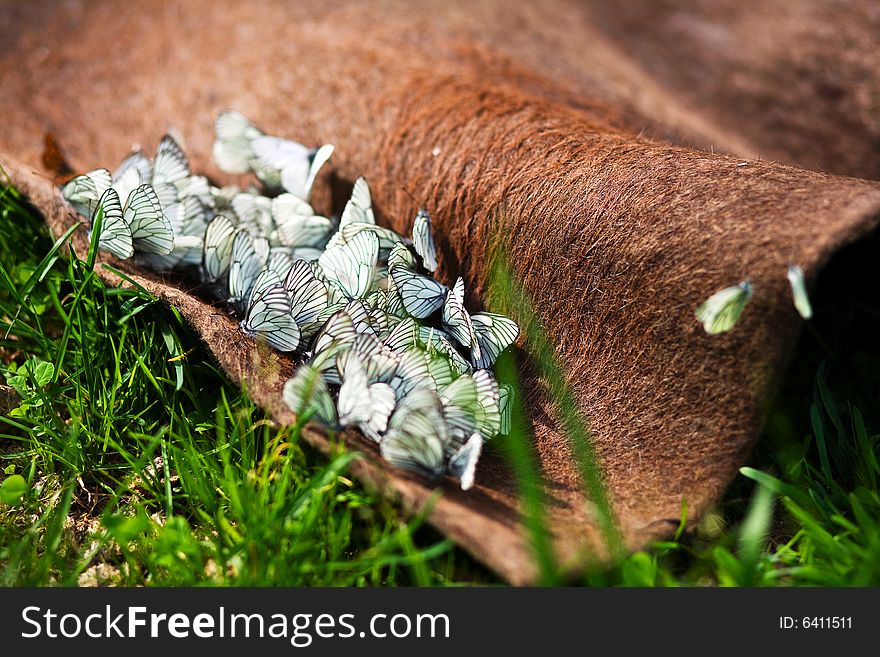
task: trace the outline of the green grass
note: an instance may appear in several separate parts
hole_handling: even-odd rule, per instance
[[[129,585],[435,585],[498,582],[495,577],[418,519],[410,520],[348,478],[347,468],[356,455],[339,446],[331,459],[315,453],[299,439],[298,427],[275,427],[241,390],[230,383],[179,316],[145,292],[106,285],[91,270],[88,254],[71,254],[64,239],[53,244],[36,213],[10,188],[0,197],[0,364],[10,398],[0,422],[0,585],[124,584]],[[579,581],[565,580],[554,563],[541,520],[542,501],[528,433],[521,421],[511,439],[499,446],[514,462],[525,500],[526,520],[544,582],[598,585],[875,585],[880,583],[880,467],[877,462],[880,395],[880,297],[868,287],[814,300],[820,318],[803,338],[758,450],[723,502],[694,531],[617,560],[614,566],[589,572]],[[565,416],[582,469],[585,489],[602,498],[585,424],[570,407]],[[553,367],[538,333],[539,368]],[[499,374],[509,379],[517,375],[509,359],[501,363]],[[613,518],[608,510],[605,529],[614,543]],[[552,392],[564,402],[568,392],[561,386]]]

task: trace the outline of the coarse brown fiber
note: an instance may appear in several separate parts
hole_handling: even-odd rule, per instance
[[[227,180],[210,162],[213,117],[226,106],[241,110],[269,132],[311,144],[330,142],[337,146],[330,170],[319,177],[315,204],[323,211],[336,210],[357,174],[369,178],[379,220],[407,233],[419,198],[433,211],[444,281],[463,274],[475,305],[485,304],[487,252],[493,234],[500,237],[554,344],[580,408],[588,419],[614,507],[630,548],[662,535],[677,524],[683,497],[695,519],[714,503],[747,457],[802,322],[792,307],[785,271],[789,263],[800,264],[812,284],[834,251],[874,229],[880,210],[879,183],[793,167],[877,178],[878,109],[877,18],[871,4],[855,2],[830,18],[816,3],[652,3],[627,11],[607,3],[550,2],[527,6],[488,1],[440,3],[153,2],[132,10],[123,2],[20,3],[4,8],[0,29],[2,75],[0,161],[58,234],[73,220],[40,162],[48,133],[76,170],[117,164],[135,141],[150,149],[169,126],[181,133],[195,170]],[[439,485],[443,493],[430,516],[435,525],[514,584],[532,581],[536,573],[520,521],[512,473],[492,454],[480,464],[476,489],[466,493],[392,468],[371,456],[355,465],[355,473],[413,510],[424,505]],[[151,274],[118,265],[187,317],[227,372],[281,423],[292,419],[279,394],[291,362],[242,338],[226,314]],[[549,498],[547,518],[559,556],[575,568],[595,544],[596,530],[563,434],[536,378],[527,372],[524,389]],[[734,331],[708,337],[693,317],[693,309],[712,292],[749,277],[756,294]],[[313,426],[305,438],[326,450],[327,439]],[[376,451],[352,432],[346,439],[372,455]],[[838,33],[819,25],[823,16],[839,23]],[[83,253],[84,234],[74,242]]]

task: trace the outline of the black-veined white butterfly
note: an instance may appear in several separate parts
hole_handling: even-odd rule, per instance
[[[703,325],[705,331],[709,334],[715,334],[728,331],[733,328],[753,294],[750,282],[746,280],[736,286],[725,288],[711,296],[696,309],[695,316]]]
[[[215,216],[213,220],[209,222],[204,238],[203,267],[206,278],[211,281],[217,280],[227,273],[231,263],[233,243],[237,229],[230,219],[224,215],[220,214]]]
[[[91,221],[98,206],[99,200],[112,183],[111,173],[105,169],[97,169],[75,177],[62,187],[62,194],[80,215]]]
[[[228,302],[239,309],[245,308],[253,286],[260,273],[264,270],[268,257],[268,245],[265,239],[255,239],[246,231],[240,229],[236,232],[232,245],[232,253],[227,282],[228,296]]]
[[[383,457],[396,466],[407,469],[426,472],[435,476],[443,473],[445,469],[444,447],[448,441],[448,435],[439,398],[431,388],[426,386],[417,386],[399,401],[396,409],[389,420],[387,432],[380,442],[380,451]]]
[[[244,116],[238,112],[225,110],[218,115],[215,124],[215,141],[213,147],[213,157],[219,168],[228,173],[243,174],[249,172],[255,155],[251,144],[254,139],[265,134],[255,126]]]
[[[289,192],[278,196],[272,200],[272,215],[274,219],[276,238],[281,244],[292,247],[304,247],[323,248],[327,243],[333,231],[333,225],[330,219],[316,214],[309,204]]]
[[[165,214],[157,197],[151,185],[143,184],[132,191],[123,209],[123,215],[130,228],[133,244],[136,251],[166,255],[171,253],[174,247],[174,235],[173,228],[169,219]]]
[[[261,136],[254,139],[251,144],[257,164],[252,166],[263,182],[271,187],[280,186],[287,191],[307,200],[318,172],[329,159],[333,151],[333,146],[328,144],[316,149],[310,149],[296,142],[272,136]]]
[[[364,298],[371,290],[376,272],[379,246],[378,239],[372,232],[362,232],[343,245],[329,248],[319,257],[318,262],[328,282],[337,287],[348,299]]]
[[[474,314],[470,316],[479,349],[479,357],[475,353],[471,353],[471,363],[475,369],[484,369],[491,368],[499,355],[516,340],[519,334],[519,327],[514,321],[504,315],[486,312]]]
[[[153,163],[151,183],[157,185],[164,183],[174,183],[190,175],[190,169],[188,160],[182,149],[171,135],[166,134],[160,141],[157,147]]]
[[[386,383],[378,382],[370,383],[366,370],[359,356],[349,351],[344,368],[338,396],[338,418],[341,426],[360,426],[367,436],[378,442],[382,433],[387,429],[388,419],[395,407],[396,397],[393,389]]]
[[[124,218],[121,204],[118,195],[112,187],[105,190],[98,202],[95,217],[92,221],[92,228],[100,211],[100,230],[98,238],[98,248],[108,252],[120,259],[130,258],[134,252],[132,238],[130,229]]]
[[[350,199],[347,202],[340,219],[340,230],[348,224],[357,223],[376,224],[372,206],[371,192],[366,181],[363,177],[359,177],[355,181]]]
[[[390,275],[393,280],[395,290],[399,296],[403,306],[407,313],[416,318],[422,319],[427,317],[439,309],[443,304],[448,288],[444,285],[429,277],[418,274],[404,267],[396,267],[390,270]]]
[[[326,426],[332,428],[337,425],[337,415],[335,406],[326,383],[318,370],[309,365],[300,365],[292,378],[285,383],[282,395],[284,403],[299,416],[309,416]]]
[[[137,173],[137,181],[150,182],[152,179],[153,165],[149,157],[139,150],[134,150],[125,158],[117,169],[113,173],[112,177],[113,181],[118,181],[127,175],[130,169],[135,169]]]
[[[328,307],[329,299],[327,289],[323,282],[316,278],[312,269],[308,262],[301,260],[295,260],[291,266],[284,280],[284,287],[288,292],[290,299],[291,313],[306,338],[310,338],[320,329],[319,316]]]
[[[336,383],[340,381],[336,365],[336,359],[339,353],[350,348],[357,338],[357,333],[351,318],[344,310],[338,310],[329,318],[315,337],[311,360],[312,364],[324,374],[329,382]]]
[[[413,246],[417,253],[421,256],[424,267],[430,271],[435,271],[437,267],[435,243],[433,238],[432,227],[432,221],[430,216],[425,209],[420,208],[414,220],[413,227]]]
[[[279,277],[272,270],[266,270],[256,281],[245,318],[240,323],[241,329],[247,336],[265,340],[267,344],[282,352],[293,352],[300,346],[301,335],[297,325],[290,313],[289,298],[286,290],[281,286]]]
[[[447,294],[442,310],[442,323],[447,332],[460,344],[471,349],[472,358],[479,359],[481,355],[480,348],[471,318],[464,305],[464,280],[459,276],[454,286]]]

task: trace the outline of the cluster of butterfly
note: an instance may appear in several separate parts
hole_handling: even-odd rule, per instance
[[[703,325],[705,331],[710,334],[715,334],[725,332],[733,328],[753,295],[753,291],[750,281],[746,280],[735,286],[727,287],[712,295],[696,309],[695,316]],[[803,319],[810,319],[812,315],[812,307],[810,302],[802,269],[796,265],[790,265],[787,272],[787,276],[791,289],[794,306]]]
[[[395,465],[436,475],[448,473],[459,478],[463,489],[470,489],[484,441],[509,432],[511,389],[495,380],[491,369],[498,355],[517,339],[519,328],[509,317],[491,313],[470,314],[464,307],[464,283],[460,277],[451,289],[429,276],[437,267],[430,215],[422,208],[415,216],[411,240],[375,223],[369,186],[359,177],[339,220],[317,215],[308,201],[316,175],[334,151],[330,144],[314,149],[263,133],[241,114],[229,111],[218,115],[213,153],[219,168],[230,173],[254,173],[265,191],[214,186],[203,176],[192,175],[184,152],[170,134],[161,140],[152,159],[137,149],[112,173],[103,168],[78,176],[62,187],[63,195],[89,223],[91,236],[99,248],[123,259],[132,257],[157,271],[179,270],[198,278],[239,316],[241,331],[281,351],[291,353],[302,362],[283,390],[286,405],[333,428],[355,426],[378,443],[382,456]]]

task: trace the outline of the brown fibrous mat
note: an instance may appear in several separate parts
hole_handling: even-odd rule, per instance
[[[325,212],[338,208],[358,174],[369,179],[379,220],[406,234],[419,198],[433,213],[444,282],[462,273],[476,307],[486,303],[486,260],[491,235],[500,235],[515,275],[531,296],[593,436],[593,442],[626,544],[633,549],[674,530],[685,498],[692,522],[712,507],[750,452],[802,324],[792,304],[785,273],[789,263],[801,265],[811,286],[834,251],[874,230],[880,207],[880,130],[880,15],[872,2],[820,3],[778,0],[756,3],[699,1],[620,3],[551,1],[534,5],[485,0],[447,2],[153,2],[132,10],[123,2],[64,3],[45,1],[6,6],[1,18],[0,162],[58,235],[76,219],[57,193],[46,136],[76,172],[119,162],[135,141],[149,148],[172,125],[183,137],[195,171],[227,181],[211,164],[212,120],[224,107],[240,110],[268,132],[312,145],[333,142],[337,151],[316,184],[315,206]],[[492,452],[481,461],[475,488],[468,492],[387,466],[362,437],[346,432],[346,440],[369,455],[354,465],[354,474],[412,511],[423,508],[437,487],[443,492],[431,511],[430,522],[512,583],[529,583],[537,576],[511,472]],[[575,570],[600,549],[594,516],[542,382],[526,370],[524,394],[549,503],[545,517],[560,561]],[[279,395],[292,363],[242,338],[229,316],[148,272],[115,262],[138,283],[184,314],[228,374],[280,423],[294,420]],[[749,277],[756,294],[733,331],[707,336],[692,313],[707,295]],[[329,448],[325,434],[310,425],[304,438],[321,449]],[[84,231],[73,238],[84,248]]]

